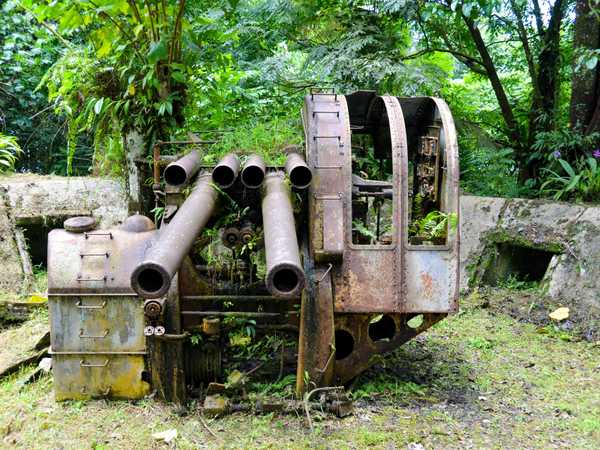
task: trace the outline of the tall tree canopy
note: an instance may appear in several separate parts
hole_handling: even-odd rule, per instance
[[[280,145],[298,135],[297,111],[306,87],[334,87],[344,92],[360,88],[400,95],[437,95],[447,99],[459,125],[464,188],[471,192],[496,195],[557,195],[561,198],[573,197],[575,191],[595,192],[577,173],[592,170],[591,180],[600,179],[600,171],[591,168],[589,159],[600,158],[600,19],[598,0],[471,0],[365,1],[337,0],[248,0],[226,1],[196,0],[11,0],[7,16],[31,21],[31,36],[45,39],[38,47],[47,63],[25,68],[26,75],[40,85],[34,95],[47,92],[58,129],[64,124],[68,168],[92,144],[95,171],[118,173],[128,148],[124,137],[135,131],[141,135],[146,155],[155,140],[186,136],[189,131],[227,129],[219,145]],[[14,74],[15,58],[9,58],[3,69]],[[49,107],[43,102],[33,108],[37,112]],[[18,135],[23,146],[26,134]],[[16,29],[5,34],[14,38]]]

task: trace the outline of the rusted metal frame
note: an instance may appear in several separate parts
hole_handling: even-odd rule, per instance
[[[447,241],[445,245],[436,245],[430,246],[410,244],[407,234],[405,238],[405,245],[408,252],[425,252],[429,253],[442,252],[448,252],[451,256],[446,264],[452,265],[452,272],[455,280],[451,289],[450,308],[447,312],[452,312],[458,310],[459,285],[458,287],[459,273],[460,220],[459,213],[459,168],[457,135],[452,115],[446,103],[441,99],[433,97],[423,97],[423,101],[427,100],[432,101],[437,109],[442,125],[444,144],[443,152],[444,156],[442,163],[447,168],[443,177],[442,195],[440,209],[446,212],[455,214],[457,219],[457,226],[455,230],[448,230]],[[428,306],[424,305],[419,310],[426,311]],[[403,201],[408,202],[408,190]],[[408,214],[406,210],[406,219],[408,222]],[[442,280],[447,283],[451,280]]]
[[[333,296],[331,277],[331,263],[327,269],[319,268],[314,271],[314,277],[305,291],[301,306],[296,384],[296,395],[300,397],[313,387],[327,386],[331,384],[333,374],[335,370],[332,357],[335,353],[335,338]],[[305,385],[305,374],[308,374],[309,386]],[[312,260],[305,261],[306,266],[312,266]]]
[[[393,218],[395,233],[394,240],[391,245],[359,245],[352,243],[352,206],[351,177],[347,176],[350,184],[345,192],[346,222],[344,236],[346,249],[344,253],[344,262],[341,269],[341,278],[335,283],[338,290],[336,297],[336,312],[343,313],[395,313],[402,312],[402,308],[404,293],[404,264],[402,254],[402,236],[406,227],[402,220],[402,182],[407,178],[402,176],[403,171],[401,162],[402,158],[401,153],[406,147],[406,136],[402,112],[398,102],[395,98],[388,96],[374,98],[368,114],[373,115],[375,106],[383,107],[387,115],[391,141],[392,163],[394,171],[393,180],[393,187],[396,200],[393,206]],[[388,270],[387,279],[391,287],[390,292],[378,299],[378,304],[370,300],[371,290],[362,283],[380,283],[382,280],[362,280],[356,272],[361,264],[366,264],[367,255],[370,255],[369,265],[378,267],[378,273]],[[351,173],[351,159],[346,164],[346,171]],[[361,286],[360,293],[354,290],[357,283]],[[357,295],[362,298],[356,301]],[[375,102],[381,102],[376,106]]]
[[[158,141],[154,144],[157,146],[172,145],[191,145],[198,144],[196,145],[210,144],[214,144],[218,142],[214,140],[183,140],[179,141],[175,140],[177,141]]]
[[[309,202],[309,213],[311,253],[321,260],[326,259],[337,260],[341,259],[343,252],[343,244],[342,233],[344,220],[343,213],[343,192],[346,188],[348,175],[345,160],[350,157],[346,144],[350,139],[348,113],[345,97],[333,98],[329,95],[319,97],[317,101],[314,96],[306,98],[303,113],[303,117],[308,154],[309,165],[315,171],[313,184],[310,189]],[[334,121],[328,120],[326,116],[312,115],[313,111],[325,107],[336,108],[340,114]],[[335,233],[334,227],[341,226],[340,230]],[[337,140],[337,144],[331,143],[332,138]]]
[[[394,193],[395,203],[393,207],[394,221],[397,225],[395,258],[394,267],[394,281],[397,311],[403,311],[407,293],[406,284],[407,280],[406,263],[406,251],[403,236],[408,236],[408,224],[406,213],[409,204],[404,201],[404,193],[408,193],[408,182],[407,139],[405,121],[399,101],[395,97],[384,96],[390,132],[392,149],[394,174]]]
[[[421,326],[415,329],[406,325],[410,317],[417,315],[390,313],[389,316],[393,318],[396,330],[393,338],[388,341],[372,341],[368,331],[371,314],[336,314],[336,329],[342,329],[348,331],[355,337],[354,350],[347,358],[336,360],[334,382],[338,384],[345,384],[372,365],[375,360],[371,357],[376,354],[382,354],[392,351],[429,328],[434,324],[446,317],[446,313],[428,314],[423,314],[423,322]]]
[[[392,188],[394,198],[399,199],[402,191],[401,181],[402,183],[401,172],[402,170],[400,153],[402,145],[406,146],[406,136],[404,130],[404,122],[400,106],[395,97],[389,96],[379,96],[374,99],[374,103],[380,98],[384,103],[388,118],[388,122],[392,141],[392,156],[393,178]],[[395,250],[402,237],[404,228],[402,226],[400,218],[400,210],[404,207],[403,202],[396,201],[393,205],[393,221],[396,232],[393,236],[393,240],[392,244],[384,245],[361,245],[352,243],[352,207],[348,208],[349,219],[347,227],[346,238],[347,246],[353,250],[362,251],[377,250],[375,251],[388,250]],[[346,201],[349,206],[352,202],[352,182],[351,187],[346,194]],[[370,106],[373,108],[374,104]]]
[[[460,222],[459,217],[459,166],[457,136],[455,125],[452,115],[445,101],[436,97],[424,97],[421,99],[428,99],[434,102],[442,122],[442,128],[444,135],[444,161],[441,162],[443,166],[445,162],[446,172],[445,181],[442,186],[446,198],[440,199],[445,202],[440,209],[444,209],[449,213],[456,213],[458,222],[455,234],[448,232],[447,243],[442,245],[415,245],[410,243],[406,233],[405,240],[406,248],[411,251],[436,251],[453,250],[458,248],[460,232],[459,227]],[[408,188],[405,192],[405,197],[404,201],[408,204]],[[408,221],[408,211],[405,219]]]

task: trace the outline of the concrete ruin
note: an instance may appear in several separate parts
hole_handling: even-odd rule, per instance
[[[546,297],[563,305],[571,305],[581,313],[600,314],[600,207],[538,200],[510,199],[461,196],[461,287],[466,291],[480,285],[498,286],[510,279],[527,282],[539,282],[540,290]]]
[[[115,180],[89,177],[64,177],[23,174],[0,177],[0,257],[3,269],[0,274],[0,291],[26,293],[30,286],[34,266],[45,266],[46,256],[47,234],[51,229],[61,227],[65,219],[73,216],[88,215],[94,216],[102,227],[106,227],[119,224],[128,216],[126,193],[121,183]]]

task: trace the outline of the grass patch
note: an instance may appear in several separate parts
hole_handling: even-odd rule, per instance
[[[315,413],[315,433],[307,432],[302,416],[270,414],[258,417],[240,413],[217,419],[205,419],[218,438],[208,432],[197,416],[197,405],[193,405],[187,417],[178,416],[171,406],[149,399],[137,402],[99,401],[56,403],[53,398],[51,377],[47,377],[23,389],[18,384],[27,371],[0,383],[0,448],[121,448],[142,449],[167,447],[152,439],[152,433],[174,428],[178,431],[177,448],[402,448],[417,444],[427,448],[596,448],[600,438],[600,347],[583,341],[569,342],[538,332],[538,327],[474,305],[450,317],[380,361],[357,380],[352,390],[355,400],[355,414],[343,420]],[[251,383],[248,390],[256,394],[286,395],[294,380],[290,375],[273,384]],[[2,345],[11,347],[20,335],[0,333]]]

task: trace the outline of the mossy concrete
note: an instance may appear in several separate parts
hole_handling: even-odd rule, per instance
[[[581,315],[587,314],[590,310],[600,315],[600,207],[543,200],[504,199],[469,196],[461,196],[461,287],[464,292],[477,287],[484,279],[484,274],[497,263],[496,253],[500,242],[547,251],[556,254],[550,264],[543,282],[546,295],[554,301],[571,307]]]
[[[2,266],[0,273],[0,292],[24,293],[30,289],[33,274],[24,236],[20,227],[27,224],[52,222],[58,219],[82,215],[90,215],[96,217],[101,227],[107,227],[120,224],[128,215],[126,195],[123,186],[117,180],[88,177],[72,177],[42,176],[30,174],[16,174],[0,177],[0,259]]]

